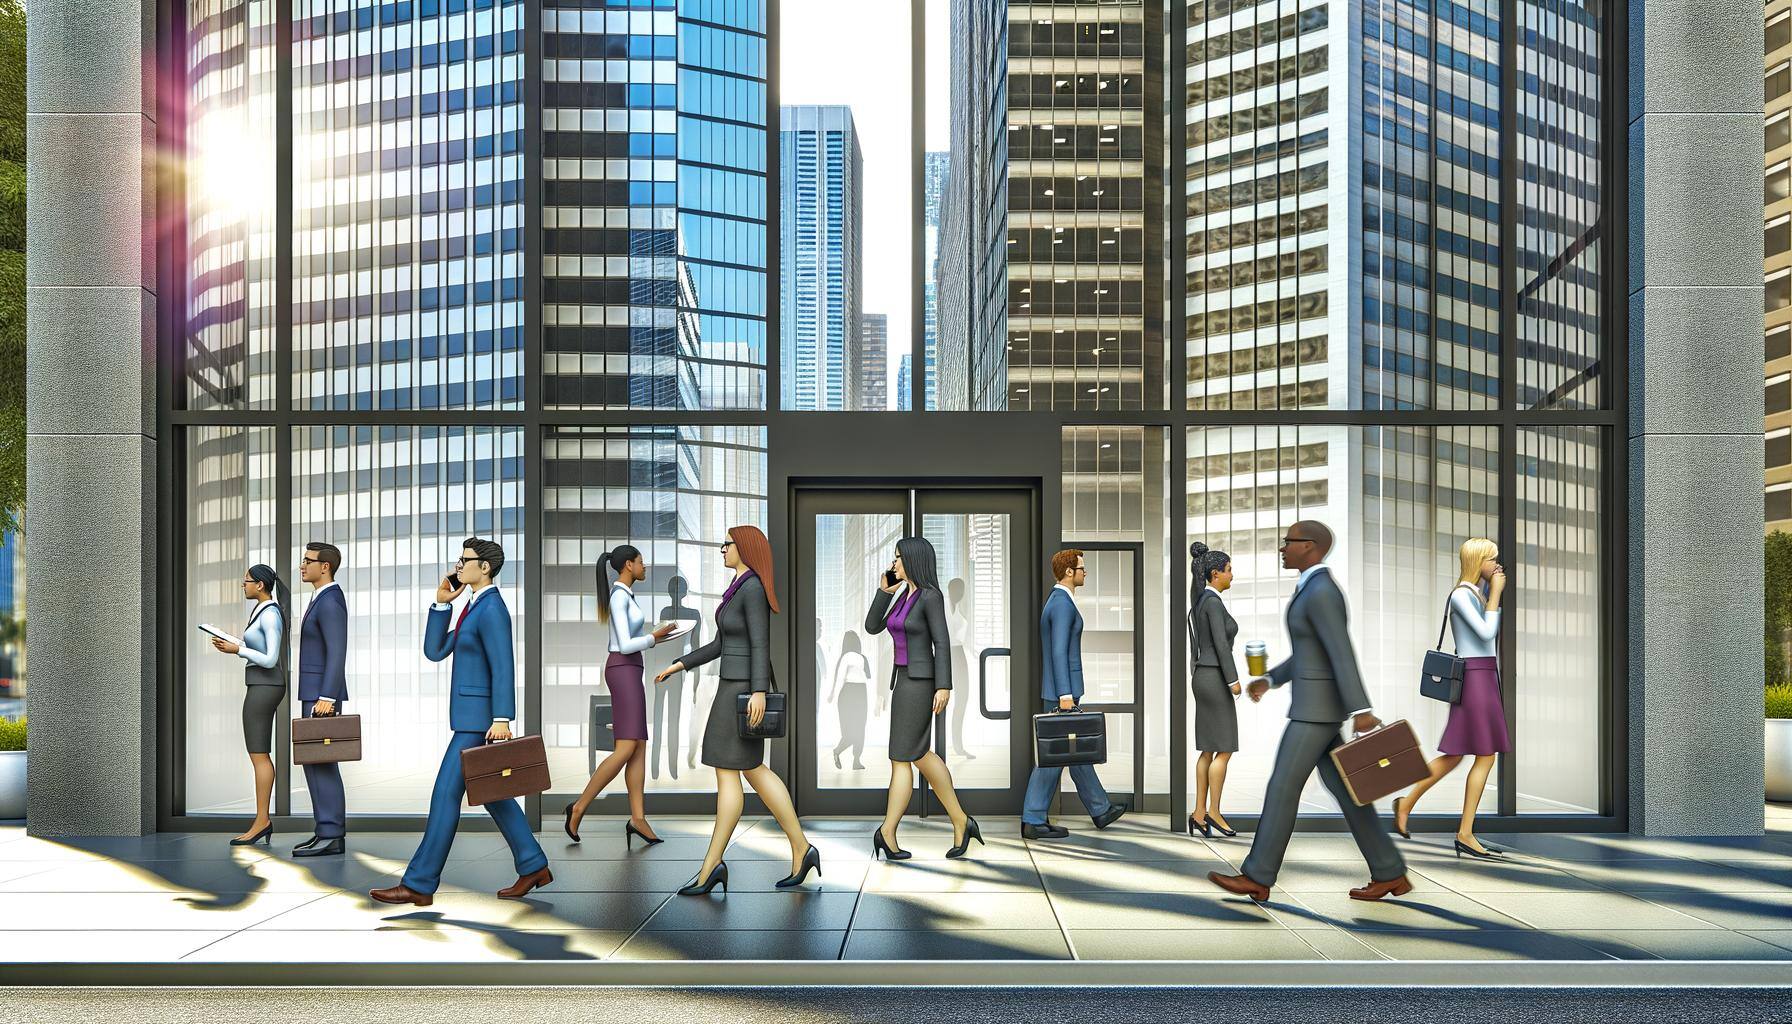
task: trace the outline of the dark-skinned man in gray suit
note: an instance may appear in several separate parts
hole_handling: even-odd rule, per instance
[[[1223,889],[1262,903],[1269,898],[1297,819],[1301,790],[1316,767],[1327,790],[1337,799],[1352,835],[1371,868],[1371,883],[1348,893],[1354,899],[1375,900],[1412,891],[1404,861],[1372,806],[1359,806],[1353,801],[1328,753],[1342,742],[1340,727],[1350,717],[1358,735],[1381,725],[1371,711],[1348,632],[1348,614],[1344,595],[1323,563],[1334,542],[1330,530],[1314,520],[1291,525],[1281,544],[1283,568],[1301,572],[1285,616],[1291,643],[1291,656],[1248,685],[1247,692],[1255,703],[1272,686],[1293,685],[1289,722],[1279,746],[1251,850],[1237,876],[1210,872],[1209,879]]]

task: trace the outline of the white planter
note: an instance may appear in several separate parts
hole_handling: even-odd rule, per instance
[[[1792,719],[1765,719],[1765,778],[1767,799],[1773,801],[1792,801]]]
[[[26,751],[0,751],[0,820],[23,819],[26,815]]]

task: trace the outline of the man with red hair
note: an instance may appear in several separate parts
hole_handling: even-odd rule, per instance
[[[1041,695],[1045,711],[1075,709],[1084,692],[1080,642],[1084,621],[1074,602],[1073,593],[1087,581],[1083,552],[1075,548],[1054,553],[1051,565],[1056,584],[1044,603],[1040,623],[1042,664]],[[1047,812],[1053,795],[1059,790],[1062,767],[1036,767],[1028,780],[1022,816],[1022,836],[1027,839],[1056,839],[1068,836],[1068,829],[1048,823]],[[1069,767],[1077,792],[1097,828],[1105,829],[1127,812],[1127,805],[1110,801],[1092,765],[1082,764]]]

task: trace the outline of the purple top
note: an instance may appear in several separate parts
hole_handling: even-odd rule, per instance
[[[892,609],[885,620],[894,646],[895,664],[904,667],[908,666],[908,654],[905,627],[906,619],[919,593],[918,589],[911,586],[908,595]]]
[[[755,575],[752,570],[748,569],[736,576],[724,593],[718,603],[716,614],[716,620],[719,626],[721,610],[748,578]]]

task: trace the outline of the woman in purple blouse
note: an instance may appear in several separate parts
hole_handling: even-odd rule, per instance
[[[952,652],[944,599],[938,586],[935,553],[931,544],[919,536],[898,540],[896,557],[868,613],[864,628],[871,634],[890,632],[895,664],[891,682],[891,721],[888,754],[892,765],[886,819],[873,835],[874,858],[881,851],[888,859],[903,860],[913,855],[899,846],[896,833],[912,792],[912,768],[917,765],[952,820],[955,840],[946,857],[955,859],[964,856],[971,838],[983,842],[977,822],[965,813],[956,795],[947,765],[930,747],[932,721],[948,707],[952,685]]]

